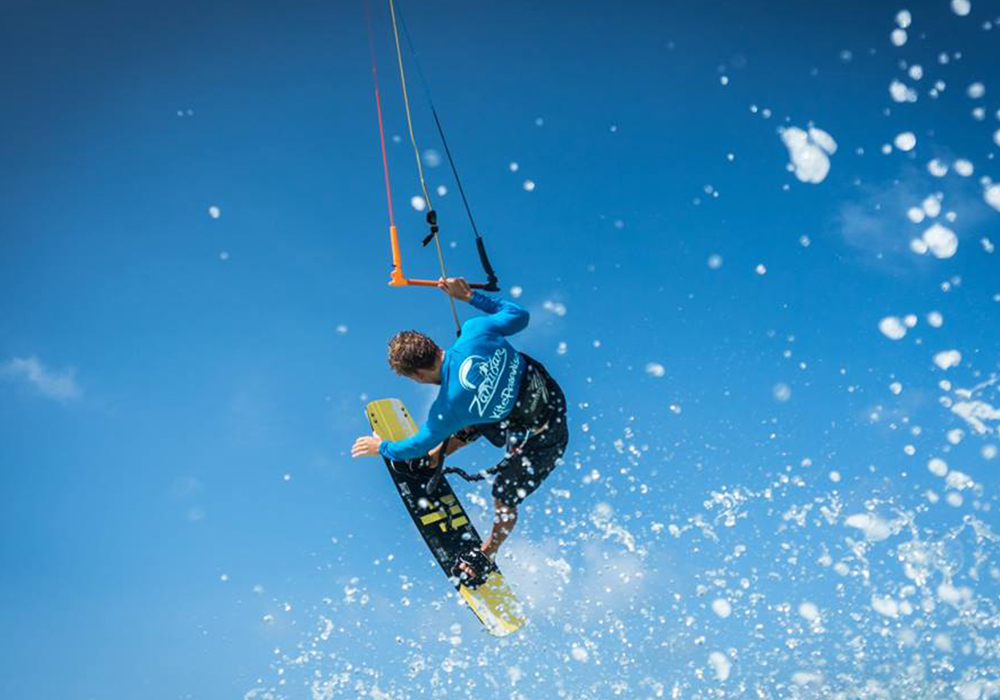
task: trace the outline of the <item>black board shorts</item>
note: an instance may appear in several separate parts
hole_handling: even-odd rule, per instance
[[[560,462],[568,444],[569,436],[566,418],[566,402],[562,390],[541,364],[523,354],[527,366],[516,406],[508,418],[498,423],[471,426],[458,432],[457,437],[468,443],[481,436],[486,437],[492,444],[506,449],[505,455],[497,465],[488,472],[496,474],[491,493],[498,502],[514,508],[535,491]]]
[[[530,436],[524,444],[511,449],[497,465],[498,472],[492,488],[492,495],[498,501],[510,507],[516,507],[529,495],[537,489],[545,478],[551,473],[560,461],[568,445],[568,431],[564,419],[555,426],[551,426],[540,434]]]

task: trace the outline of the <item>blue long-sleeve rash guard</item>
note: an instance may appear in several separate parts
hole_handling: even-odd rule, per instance
[[[529,313],[513,302],[496,299],[475,291],[470,300],[471,305],[487,314],[470,319],[463,324],[460,338],[445,352],[441,370],[441,388],[430,410],[426,423],[412,437],[397,441],[381,441],[379,451],[384,457],[400,461],[422,457],[458,430],[471,425],[498,422],[507,417],[515,405],[525,368],[525,359],[507,342],[506,337],[521,331],[528,325]]]

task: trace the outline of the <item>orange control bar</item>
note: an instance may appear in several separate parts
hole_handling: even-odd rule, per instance
[[[398,236],[398,231],[395,225],[390,225],[390,233],[393,268],[390,275],[389,286],[396,287],[414,286],[419,287],[432,287],[436,288],[438,284],[438,280],[413,279],[407,278],[403,272],[402,266],[400,246]],[[470,283],[470,288],[475,289],[487,289],[489,285],[480,283]]]

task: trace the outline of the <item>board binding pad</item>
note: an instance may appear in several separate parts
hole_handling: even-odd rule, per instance
[[[520,603],[498,569],[491,572],[485,583],[474,589],[468,588],[451,572],[460,554],[481,546],[482,541],[445,477],[440,478],[433,492],[426,494],[426,484],[434,472],[425,457],[405,462],[394,462],[386,458],[385,463],[406,508],[436,560],[469,607],[491,634],[500,637],[509,635],[525,624]],[[384,440],[402,440],[416,433],[417,427],[400,399],[381,399],[367,404],[366,414],[375,433]]]

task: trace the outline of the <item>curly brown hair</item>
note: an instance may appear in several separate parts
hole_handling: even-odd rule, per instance
[[[431,339],[418,331],[409,330],[400,332],[388,342],[388,361],[391,368],[398,374],[409,376],[421,369],[433,369],[441,348]]]

